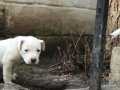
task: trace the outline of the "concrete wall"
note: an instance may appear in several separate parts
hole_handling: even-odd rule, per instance
[[[69,36],[71,33],[75,34],[79,34],[83,32],[84,32],[87,34],[93,34],[94,32],[94,27],[96,11],[96,1],[98,0],[0,0],[0,16],[2,20],[2,23],[6,23],[4,24],[0,24],[2,28],[0,30],[6,35],[10,37],[14,34],[15,35],[19,35],[23,34],[39,36],[43,38],[45,40],[46,44],[46,51],[43,56],[45,55],[45,57],[49,56],[50,57],[54,56],[56,49],[57,51],[57,46],[64,46],[66,40],[70,40]],[[6,28],[4,31],[3,28],[6,27]]]
[[[94,31],[95,12],[96,4],[96,0],[0,0],[0,7],[4,8],[6,12],[5,14],[7,23],[7,27],[11,32],[16,34],[16,33],[20,34],[21,33],[30,32],[41,35],[66,35],[72,33],[76,34],[79,32],[93,33]]]

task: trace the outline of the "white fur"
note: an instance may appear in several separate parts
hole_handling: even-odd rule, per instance
[[[116,36],[120,35],[120,28],[116,30],[110,34],[112,37],[112,39],[118,37]]]
[[[13,76],[12,72],[13,74],[12,69],[13,65],[18,64],[16,63],[20,63],[21,58],[23,59],[26,64],[33,64],[31,63],[38,64],[39,62],[39,56],[41,52],[41,50],[44,50],[45,49],[45,45],[44,41],[36,38],[32,36],[18,36],[14,38],[10,38],[5,40],[1,40],[0,43],[0,64],[4,65],[3,66],[3,78],[5,83],[11,83],[12,77]],[[35,61],[33,62],[32,63],[32,58]]]

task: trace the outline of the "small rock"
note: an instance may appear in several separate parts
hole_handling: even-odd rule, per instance
[[[0,90],[30,90],[28,89],[23,87],[17,84],[11,83],[13,84],[5,84],[1,83],[0,86]]]

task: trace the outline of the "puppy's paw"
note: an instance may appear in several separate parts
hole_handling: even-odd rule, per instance
[[[15,73],[14,72],[12,79],[15,80],[16,80],[16,79],[18,75]]]
[[[3,83],[7,84],[5,85],[13,84],[12,81],[8,81]]]

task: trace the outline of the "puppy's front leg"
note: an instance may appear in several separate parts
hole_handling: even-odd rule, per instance
[[[6,55],[4,55],[3,60],[3,77],[4,83],[12,83],[12,73],[13,61],[12,62],[13,58],[13,54],[12,56],[10,52],[6,52]]]
[[[3,77],[4,83],[12,83],[12,63],[8,62],[6,63],[4,63],[3,66]]]

